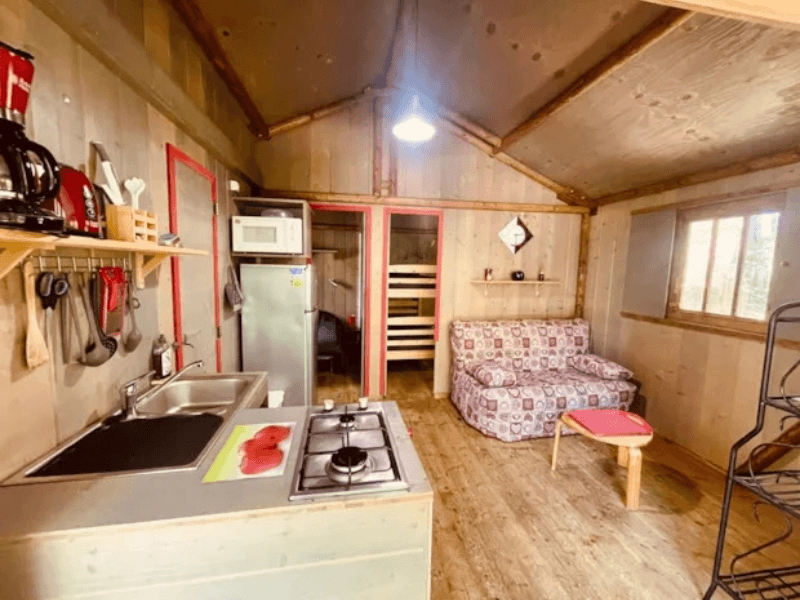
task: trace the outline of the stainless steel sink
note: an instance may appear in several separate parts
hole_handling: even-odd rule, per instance
[[[195,413],[207,413],[224,416],[237,406],[237,400],[241,399],[243,393],[251,383],[250,379],[237,375],[220,375],[203,377],[186,377],[162,388],[154,394],[137,404],[137,412],[142,415],[165,415]]]
[[[240,408],[260,407],[267,393],[266,373],[238,373],[187,377],[166,385],[137,404],[138,418],[121,420],[119,411],[93,424],[4,481],[2,485],[40,483],[152,472],[159,470],[179,470],[195,468],[201,463],[209,449],[226,428],[224,426]]]

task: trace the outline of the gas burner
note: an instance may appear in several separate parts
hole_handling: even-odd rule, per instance
[[[329,479],[334,482],[341,485],[349,485],[360,481],[369,475],[373,469],[372,463],[366,451],[354,446],[347,446],[340,449],[333,453],[331,459],[326,465],[325,472]]]
[[[354,415],[348,414],[344,414],[339,417],[339,426],[344,429],[353,429],[356,425],[356,420]]]
[[[344,473],[356,473],[366,468],[368,456],[367,452],[356,446],[345,446],[336,451],[332,454],[330,464],[334,470]]]
[[[302,454],[292,485],[290,500],[321,497],[406,490],[408,486],[395,453],[392,433],[386,422],[382,405],[377,403],[370,406],[368,410],[358,411],[351,405],[339,406],[335,412],[325,412],[323,407],[313,408],[302,444]]]

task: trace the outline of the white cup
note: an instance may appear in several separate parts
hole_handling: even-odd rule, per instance
[[[329,412],[333,410],[334,406],[334,400],[332,399],[324,399],[323,402],[323,407],[325,412]]]
[[[369,398],[365,397],[359,398],[358,405],[361,410],[365,410],[368,406],[369,400]]]

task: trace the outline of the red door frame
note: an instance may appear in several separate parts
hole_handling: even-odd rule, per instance
[[[171,233],[178,233],[178,218],[176,168],[178,162],[182,163],[209,181],[211,185],[212,199],[215,210],[212,210],[212,234],[214,277],[214,316],[217,333],[221,325],[218,234],[218,220],[216,207],[218,202],[217,189],[217,181],[214,174],[176,147],[166,143],[169,208],[169,224]],[[181,282],[180,259],[172,256],[171,262],[173,303],[174,337],[177,345],[176,354],[176,366],[180,370],[184,365],[182,311],[181,294]],[[216,337],[216,372],[222,372],[222,338]]]
[[[363,342],[363,379],[362,384],[364,396],[370,397],[370,382],[371,338],[370,334],[371,298],[370,290],[371,268],[372,213],[372,206],[325,203],[311,203],[309,207],[313,210],[336,212],[356,212],[364,214],[364,223],[365,237],[363,246],[365,259],[363,276],[364,290],[363,330],[362,334]]]
[[[380,364],[381,364],[380,383],[380,395],[386,395],[386,379],[388,364],[386,359],[388,342],[388,279],[391,214],[407,214],[433,216],[438,216],[436,287],[435,304],[434,339],[437,343],[439,339],[439,327],[441,288],[441,270],[442,264],[444,212],[440,210],[390,207],[385,207],[383,214],[383,274],[382,329]]]

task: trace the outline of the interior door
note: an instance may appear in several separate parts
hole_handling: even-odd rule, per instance
[[[207,256],[189,256],[172,259],[174,323],[174,334],[178,346],[176,352],[176,362],[179,369],[187,363],[202,359],[208,371],[215,365],[218,373],[222,370],[222,355],[220,321],[220,299],[218,261],[218,240],[216,178],[212,173],[173,146],[167,145],[168,160],[170,231],[179,235],[184,246],[208,251]]]

